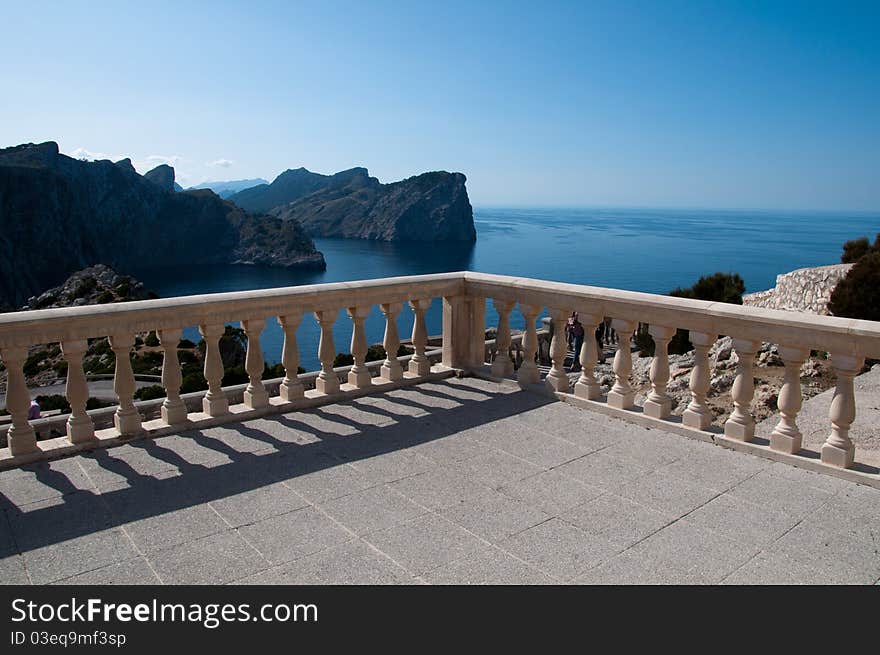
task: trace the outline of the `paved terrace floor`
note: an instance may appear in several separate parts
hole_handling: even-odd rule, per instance
[[[656,430],[649,430],[531,393],[476,379],[451,379],[326,407],[151,440],[0,473],[0,579],[6,583],[742,583],[877,583],[880,573],[880,491]]]

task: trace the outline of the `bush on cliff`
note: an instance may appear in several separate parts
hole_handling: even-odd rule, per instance
[[[872,252],[880,252],[880,232],[876,237],[873,245],[871,245],[867,237],[865,236],[845,242],[843,246],[843,253],[841,257],[841,263],[855,263],[863,257]]]
[[[876,321],[880,321],[880,248],[863,256],[857,261],[849,272],[837,285],[832,293],[828,306],[829,311],[835,316]]]

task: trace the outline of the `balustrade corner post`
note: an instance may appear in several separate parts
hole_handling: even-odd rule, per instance
[[[315,382],[317,392],[325,394],[332,394],[340,391],[340,382],[333,368],[333,363],[336,355],[332,329],[334,323],[338,315],[338,310],[320,310],[314,312],[314,316],[320,327],[321,333],[319,343],[318,355],[321,366],[321,370]]]
[[[553,392],[569,392],[572,387],[564,366],[567,349],[565,330],[566,320],[570,313],[568,309],[556,309],[552,308],[548,311],[553,322],[553,332],[550,346],[551,368],[545,379],[545,384]]]
[[[503,378],[509,376],[513,373],[514,367],[509,353],[511,344],[510,317],[515,302],[507,300],[494,300],[493,304],[499,316],[496,334],[496,354],[491,366],[491,374],[495,377]]]
[[[132,333],[117,333],[109,335],[109,343],[115,355],[115,361],[114,389],[119,404],[114,415],[114,424],[118,432],[122,435],[128,435],[135,434],[140,431],[142,418],[134,405],[133,397],[136,386],[131,361],[131,349],[135,343]]]
[[[655,347],[649,373],[651,385],[651,389],[647,395],[643,407],[644,414],[649,417],[657,419],[664,419],[669,417],[671,413],[671,400],[667,393],[667,387],[670,375],[668,353],[668,346],[671,339],[676,332],[675,328],[657,325],[650,325],[647,330],[653,339]]]
[[[284,334],[284,340],[282,352],[282,361],[285,371],[285,376],[279,387],[279,397],[286,402],[292,402],[304,396],[304,388],[298,378],[299,360],[299,353],[296,334],[297,329],[300,324],[302,317],[301,313],[289,314],[277,317],[278,322]]]
[[[409,305],[413,311],[414,315],[414,319],[412,335],[412,341],[415,353],[409,363],[408,372],[418,376],[424,376],[429,374],[431,369],[431,365],[426,355],[426,350],[428,337],[426,325],[425,315],[432,302],[432,298],[425,298],[423,299],[416,299],[409,301]]]
[[[400,346],[400,340],[397,325],[397,318],[403,306],[401,302],[395,303],[382,303],[380,308],[386,322],[383,342],[383,346],[386,352],[386,358],[381,366],[380,373],[381,378],[390,382],[400,381],[403,377],[403,370],[398,358],[398,353]]]
[[[579,318],[585,329],[584,341],[580,353],[575,353],[575,357],[579,357],[579,362],[581,366],[581,374],[574,387],[575,396],[589,400],[598,400],[601,396],[601,387],[595,377],[594,371],[598,360],[598,345],[595,336],[596,328],[603,319],[602,315],[579,312]]]
[[[83,358],[88,346],[86,339],[61,341],[62,356],[67,363],[66,395],[72,411],[67,421],[67,435],[70,443],[82,443],[96,440],[93,421],[86,410],[89,393],[87,382],[83,366]]]
[[[520,303],[519,308],[525,320],[525,328],[522,341],[523,361],[517,372],[517,380],[522,388],[540,382],[540,372],[535,361],[538,348],[538,341],[536,327],[536,320],[542,309],[541,306]]]
[[[243,401],[246,406],[252,409],[258,409],[269,405],[269,395],[262,382],[262,376],[265,365],[261,349],[260,336],[266,324],[265,319],[246,319],[240,322],[247,338],[247,347],[245,363],[245,369],[248,375],[249,382],[243,394]]]
[[[160,410],[162,420],[169,426],[186,422],[188,413],[187,408],[180,396],[180,390],[182,382],[182,375],[177,350],[182,334],[182,329],[177,328],[173,329],[160,329],[156,331],[163,353],[163,364],[161,374],[161,379],[166,395]]]
[[[724,433],[726,437],[746,442],[750,441],[754,438],[755,422],[750,410],[755,391],[754,380],[754,359],[761,342],[756,341],[733,339],[733,345],[738,358],[736,376],[731,391],[731,395],[734,405],[734,409],[724,425]]]
[[[629,379],[632,369],[631,339],[636,327],[636,322],[622,319],[612,319],[612,326],[618,335],[618,345],[613,364],[613,369],[615,376],[615,383],[607,396],[607,404],[618,409],[632,409],[634,405],[635,392],[630,385]]]
[[[228,400],[222,389],[222,380],[224,372],[219,342],[225,331],[225,324],[201,324],[198,329],[205,342],[206,346],[204,364],[204,375],[208,384],[208,390],[202,400],[203,411],[210,416],[215,417],[224,415],[229,413]]]
[[[21,455],[36,452],[38,448],[36,440],[36,434],[28,419],[28,415],[31,401],[23,369],[23,365],[27,357],[27,347],[21,346],[4,347],[0,353],[7,370],[6,407],[12,417],[12,423],[8,430],[7,435],[8,446],[12,455]]]
[[[711,368],[708,356],[709,350],[716,339],[718,335],[698,332],[691,332],[689,338],[694,347],[694,366],[691,372],[690,381],[690,391],[691,399],[682,416],[682,422],[684,426],[701,430],[705,430],[711,425],[712,413],[706,401],[710,386],[710,378]]]
[[[443,350],[442,363],[445,367],[466,370],[480,369],[484,363],[485,347],[485,298],[467,295],[443,296]]]
[[[856,412],[853,380],[862,368],[865,360],[861,357],[838,355],[831,353],[832,364],[837,376],[836,385],[829,411],[829,418],[831,422],[831,431],[821,449],[821,462],[840,468],[849,468],[854,463],[855,446],[849,436],[850,426],[855,418]]]
[[[797,453],[802,447],[802,435],[796,423],[796,418],[802,406],[803,400],[800,379],[800,370],[810,351],[800,348],[779,346],[778,350],[785,366],[784,380],[777,402],[780,413],[780,419],[770,436],[770,449],[792,454]]]
[[[366,365],[367,341],[364,323],[371,310],[370,305],[348,307],[347,313],[353,324],[353,328],[351,340],[351,351],[354,363],[348,374],[348,383],[358,388],[366,388],[372,386],[372,380],[370,372]]]

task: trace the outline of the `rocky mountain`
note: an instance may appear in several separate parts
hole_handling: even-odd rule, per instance
[[[243,209],[255,212],[267,212],[272,209],[287,204],[319,190],[346,184],[355,176],[367,175],[367,170],[363,168],[356,168],[330,175],[317,174],[302,167],[294,170],[288,170],[282,173],[270,184],[263,184],[244,190],[229,197],[230,200]]]
[[[235,194],[246,189],[260,185],[269,185],[268,181],[261,178],[227,181],[210,181],[189,188],[192,189],[209,189],[213,191],[222,198],[226,199]]]
[[[429,172],[394,183],[382,184],[361,167],[336,175],[322,188],[271,210],[270,213],[287,221],[296,220],[313,237],[355,238],[389,241],[476,241],[476,233],[473,221],[473,213],[465,185],[466,179],[462,173]]]
[[[156,298],[156,294],[147,290],[142,282],[129,276],[121,275],[109,267],[102,264],[98,264],[72,274],[60,285],[45,291],[39,295],[29,298],[22,310],[27,310],[101,304]]]
[[[84,162],[60,154],[56,142],[0,148],[0,306],[19,306],[34,294],[61,282],[72,272],[101,262],[123,272],[130,266],[163,266],[186,262],[193,265],[209,263],[244,263],[325,269],[324,258],[297,223],[265,215],[250,215],[208,190],[174,192],[174,176],[171,167],[159,166],[144,177],[136,173],[129,160]]]

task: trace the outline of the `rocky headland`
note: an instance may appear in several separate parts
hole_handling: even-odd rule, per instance
[[[137,173],[129,160],[85,162],[60,154],[56,142],[0,148],[0,307],[18,307],[34,294],[58,284],[71,273],[94,264],[103,263],[118,270],[178,264],[241,263],[324,270],[324,258],[298,223],[263,214],[250,214],[208,190],[176,191],[173,167],[162,165],[142,176]]]
[[[303,168],[285,171],[270,184],[253,187],[231,196],[230,200],[248,211],[265,211],[286,221],[297,221],[312,237],[350,238],[389,241],[453,241],[472,242],[476,240],[472,208],[466,191],[466,178],[463,174],[440,171],[426,173],[393,183],[383,184],[369,174],[368,169],[359,167],[331,175],[319,175]]]

